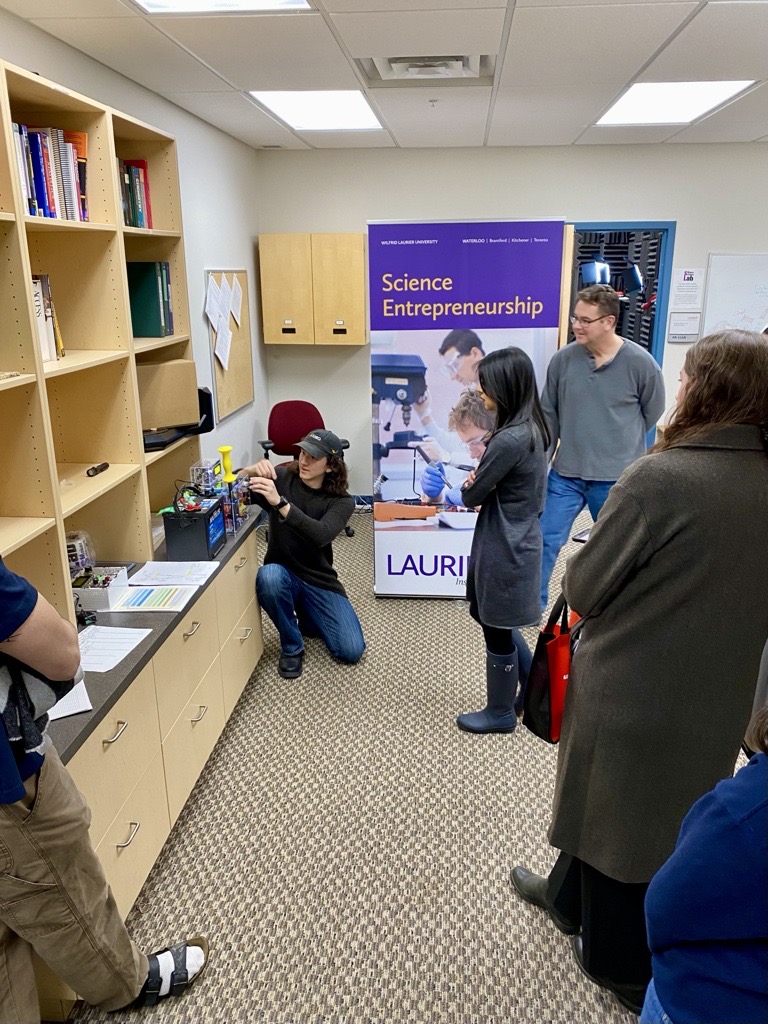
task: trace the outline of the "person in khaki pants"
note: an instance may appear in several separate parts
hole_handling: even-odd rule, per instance
[[[35,952],[86,1001],[108,1011],[127,1007],[152,1005],[165,995],[180,995],[202,972],[208,960],[208,942],[198,936],[147,956],[130,939],[89,838],[90,811],[45,732],[48,708],[71,687],[80,662],[77,632],[26,580],[8,570],[0,558],[0,1021],[28,1024],[41,1020],[31,955]]]

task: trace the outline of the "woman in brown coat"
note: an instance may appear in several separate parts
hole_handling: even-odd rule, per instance
[[[526,900],[545,908],[560,929],[573,936],[574,953],[582,971],[638,1011],[651,973],[642,907],[649,879],[673,851],[681,821],[694,802],[732,772],[751,710],[762,651],[768,637],[768,339],[755,333],[731,330],[703,338],[687,351],[674,418],[651,453],[628,468],[611,491],[587,544],[569,562],[562,588],[571,606],[586,618],[572,663],[559,754],[550,843],[562,852],[547,880],[521,867],[513,868],[513,885]]]

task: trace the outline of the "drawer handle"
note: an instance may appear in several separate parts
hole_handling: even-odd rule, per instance
[[[237,571],[244,567],[248,560],[247,556],[243,556],[238,563],[237,562],[234,566],[235,571]]]
[[[253,632],[253,627],[245,627],[245,635],[238,638],[241,643],[245,641],[250,637]]]
[[[140,822],[128,822],[132,827],[131,833],[126,841],[121,843],[115,844],[116,848],[120,849],[128,847],[132,842],[136,835],[140,827]]]
[[[193,636],[197,632],[201,624],[198,620],[192,623],[192,628],[189,632],[184,632],[182,635],[185,640]]]
[[[200,722],[207,712],[209,706],[200,706],[200,713],[198,717],[191,719],[192,724]]]
[[[117,741],[120,737],[127,727],[127,722],[122,721],[118,720],[118,729],[114,736],[110,738],[102,740],[102,744],[106,746],[111,744]]]

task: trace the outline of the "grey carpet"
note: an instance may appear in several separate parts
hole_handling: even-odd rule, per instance
[[[132,933],[145,950],[201,930],[211,939],[212,959],[205,977],[187,994],[140,1013],[108,1015],[80,1006],[76,1016],[86,1021],[221,1022],[253,1021],[280,1024],[490,1024],[494,1022],[592,1022],[606,1024],[634,1021],[612,998],[579,975],[567,940],[542,913],[514,897],[509,882],[509,867],[519,862],[545,873],[555,858],[546,837],[557,752],[520,727],[513,736],[475,737],[456,729],[455,713],[482,706],[484,660],[482,634],[461,601],[373,598],[371,517],[355,516],[356,537],[340,537],[335,546],[339,572],[360,615],[369,648],[356,668],[335,664],[319,641],[308,640],[305,675],[287,682],[277,676],[278,636],[265,619],[265,652],[128,920]],[[558,582],[565,562],[561,555],[554,577]],[[585,512],[576,529],[590,524]]]

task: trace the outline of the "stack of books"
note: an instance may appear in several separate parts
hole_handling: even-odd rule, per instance
[[[122,160],[117,158],[118,178],[120,184],[124,222],[126,226],[144,228],[153,228],[147,161],[138,159],[132,160]]]
[[[87,157],[88,139],[86,131],[64,130],[52,127],[39,128],[13,122],[13,129],[20,183],[29,214],[35,216],[83,221],[88,221],[87,182]]]
[[[174,331],[170,283],[170,263],[161,261],[147,262],[127,262],[127,274],[133,333],[133,337],[164,337],[173,335]]]
[[[38,339],[42,356],[44,362],[57,360],[65,355],[62,336],[51,293],[49,276],[45,274],[33,275],[33,300]]]

